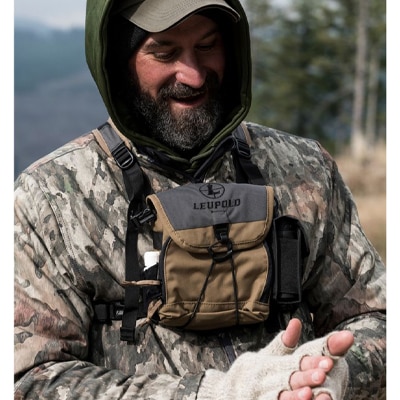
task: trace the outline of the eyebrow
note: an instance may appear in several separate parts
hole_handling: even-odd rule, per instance
[[[175,42],[171,40],[162,40],[164,39],[159,40],[152,38],[151,37],[151,42],[144,45],[142,49],[142,50],[147,51],[152,51],[157,50],[163,47],[167,47],[172,46],[176,43]],[[219,29],[215,28],[204,34],[199,40],[200,41],[206,39],[211,36],[217,33],[219,33]]]

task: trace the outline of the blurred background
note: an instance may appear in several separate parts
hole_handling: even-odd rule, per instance
[[[333,155],[346,182],[354,194],[364,229],[384,259],[386,259],[386,1],[380,0],[241,0],[248,14],[251,29],[253,52],[253,104],[247,119],[298,135],[317,139]],[[84,50],[84,17],[86,4],[84,0],[70,0],[62,3],[52,0],[14,0],[14,7],[14,150],[14,177],[31,163],[70,140],[87,132],[99,125],[107,118],[107,113],[86,65]]]

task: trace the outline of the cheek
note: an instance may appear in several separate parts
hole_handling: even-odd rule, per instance
[[[159,66],[145,60],[140,61],[142,62],[130,62],[130,68],[135,74],[140,87],[143,91],[147,92],[155,98],[159,89],[167,78],[167,73],[161,68]]]

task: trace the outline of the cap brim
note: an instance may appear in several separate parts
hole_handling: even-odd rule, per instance
[[[194,13],[207,9],[217,9],[226,12],[232,19],[235,22],[239,21],[240,15],[223,0],[167,0],[147,0],[139,4],[128,8],[122,11],[121,15],[144,30],[152,33],[164,31],[181,22]]]

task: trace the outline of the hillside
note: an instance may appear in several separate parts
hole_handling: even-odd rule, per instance
[[[15,88],[16,92],[22,92],[36,89],[42,84],[51,80],[64,78],[87,68],[86,65],[84,50],[84,29],[72,29],[66,31],[28,25],[22,29],[18,23],[15,28],[14,41],[14,68]]]
[[[15,177],[25,168],[33,162],[70,140],[87,132],[103,122],[107,117],[107,113],[86,64],[84,50],[84,29],[76,29],[63,31],[48,28],[30,23],[16,23],[15,29],[14,76],[14,85],[15,89],[14,100],[14,173]]]
[[[99,125],[107,119],[107,112],[88,70],[84,69],[58,80],[52,80],[45,82],[33,90],[20,92],[16,90],[14,98],[15,102],[14,141],[15,152],[14,157],[14,176],[18,175],[21,171],[33,162],[67,142],[85,133]]]

